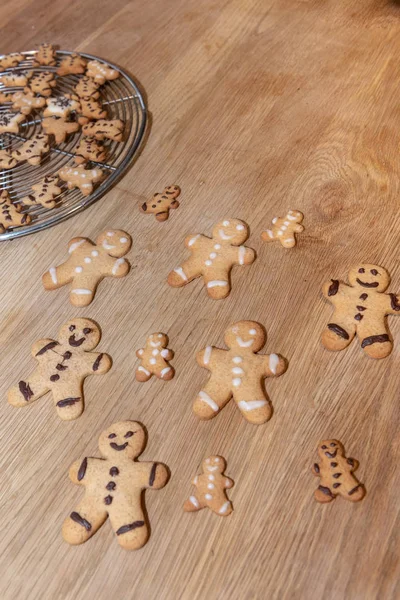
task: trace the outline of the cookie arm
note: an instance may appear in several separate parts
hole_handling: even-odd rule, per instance
[[[142,358],[142,357],[144,353],[144,348],[139,348],[141,349],[136,350],[136,355],[138,358]]]
[[[299,233],[303,231],[304,231],[304,226],[300,224],[296,224],[295,226],[294,224],[293,230],[294,232]]]
[[[128,261],[124,258],[117,258],[113,263],[111,269],[110,275],[117,278],[123,277],[127,275],[130,269],[130,265]]]
[[[342,286],[349,287],[335,279],[331,279],[323,284],[322,289],[323,294],[329,301],[333,303],[335,302],[335,298],[337,294],[342,295]]]
[[[196,360],[199,365],[200,366],[209,370],[211,370],[215,367],[218,362],[220,358],[222,358],[225,351],[220,349],[213,346],[209,346],[199,351],[196,355]]]
[[[314,463],[311,470],[314,476],[320,477],[320,468],[318,463]]]
[[[111,369],[112,363],[112,359],[108,354],[104,353],[88,352],[84,357],[84,361],[85,367],[84,371],[86,375],[91,374],[98,375],[103,374],[107,372]]]
[[[236,249],[235,247],[236,252],[236,256],[233,263],[240,265],[247,265],[253,263],[256,257],[255,251],[251,248],[241,245]]]
[[[155,489],[160,489],[166,485],[169,475],[167,468],[164,464],[156,462],[149,462],[145,463],[134,463],[137,470],[137,483],[144,489],[152,488]]]
[[[234,485],[234,481],[230,478],[225,476],[224,479],[224,487],[228,489],[233,487]]]
[[[387,298],[387,301],[386,314],[395,314],[400,315],[400,298],[397,294],[389,293],[391,294],[386,294]]]
[[[347,458],[346,460],[350,468],[349,469],[350,472],[356,471],[358,469],[359,465],[359,461],[358,461],[355,459],[351,458]]]
[[[44,273],[42,277],[42,281],[43,285],[46,290],[53,290],[61,287],[72,281],[74,276],[73,267],[71,263],[71,256],[65,262],[60,265],[55,267],[51,267],[48,271]]]
[[[263,356],[264,368],[264,375],[267,377],[279,376],[285,372],[287,368],[287,363],[285,358],[278,354],[273,353],[264,357]]]
[[[59,345],[57,341],[50,339],[42,339],[33,343],[31,350],[31,355],[37,359],[42,356],[45,356],[54,349],[56,352]]]
[[[165,348],[163,349],[162,349],[160,353],[162,357],[163,358],[168,361],[172,360],[174,356],[174,351],[170,350],[172,349]]]
[[[185,247],[190,249],[199,245],[199,241],[204,237],[202,234],[192,234],[188,236],[187,236],[184,241]]]
[[[91,475],[91,467],[93,466],[93,462],[100,459],[87,458],[86,457],[82,460],[77,460],[70,466],[69,473],[69,477],[71,481],[75,484],[80,485],[85,485]]]

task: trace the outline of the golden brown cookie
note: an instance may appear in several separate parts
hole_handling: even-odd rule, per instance
[[[33,63],[34,66],[54,66],[56,63],[56,53],[55,48],[52,44],[44,43],[40,45],[38,50],[34,58]]]
[[[99,141],[94,138],[90,137],[82,137],[78,146],[74,150],[75,155],[74,162],[79,165],[80,164],[85,164],[87,161],[102,162],[106,159],[107,152],[103,144]]]
[[[5,55],[0,58],[0,70],[3,70],[9,68],[14,68],[18,66],[20,62],[24,61],[24,57],[22,54],[16,53],[11,53],[6,55]]]
[[[285,372],[287,367],[286,360],[279,354],[260,355],[256,353],[265,345],[266,334],[263,328],[259,323],[252,321],[240,321],[227,328],[224,338],[228,351],[210,346],[199,352],[196,357],[198,364],[211,372],[211,376],[207,383],[199,393],[193,405],[194,412],[201,419],[207,420],[216,416],[232,397],[246,420],[253,424],[263,424],[271,418],[272,408],[263,383],[264,378],[278,376]]]
[[[45,99],[39,96],[35,96],[27,87],[24,91],[18,91],[12,95],[13,109],[18,111],[25,115],[29,115],[33,110],[37,110],[43,108],[45,104]]]
[[[82,131],[84,135],[94,137],[100,140],[108,139],[120,142],[123,138],[124,125],[123,121],[118,119],[112,120],[101,119],[96,121],[89,123],[83,126]]]
[[[36,205],[40,204],[46,208],[50,209],[55,207],[57,203],[55,199],[62,192],[61,188],[57,185],[58,181],[58,175],[53,176],[46,176],[38,183],[32,186],[33,193],[21,199],[21,202],[25,205]]]
[[[4,233],[7,229],[23,225],[28,225],[32,219],[28,214],[21,212],[22,208],[19,204],[13,204],[7,191],[3,190],[0,194],[0,233]]]
[[[42,156],[48,153],[50,148],[47,135],[42,133],[38,133],[28,140],[11,153],[13,157],[20,162],[26,160],[30,164],[36,166],[40,164],[42,159]]]
[[[71,74],[83,74],[86,69],[86,60],[76,53],[72,53],[71,55],[66,55],[61,61],[59,68],[57,69],[57,73],[59,76],[63,76]]]
[[[93,98],[90,97],[80,98],[81,110],[77,121],[81,124],[85,124],[90,121],[102,119],[107,118],[107,111],[103,109],[102,104],[97,100]]]
[[[41,123],[42,127],[48,135],[53,135],[57,144],[65,142],[67,135],[77,132],[80,128],[79,124],[75,122],[70,122],[58,117],[45,117]]]
[[[261,236],[263,240],[267,242],[279,240],[284,248],[293,248],[296,244],[296,233],[300,233],[304,231],[304,227],[301,223],[305,217],[299,210],[289,210],[285,217],[275,217],[272,221],[273,227],[262,232]]]
[[[89,77],[85,76],[80,78],[78,83],[74,89],[75,93],[81,98],[91,97],[95,99],[99,98],[100,94],[98,90],[101,85]]]
[[[173,360],[174,352],[167,348],[168,342],[168,335],[161,333],[154,333],[149,336],[146,341],[145,347],[136,351],[136,355],[140,360],[140,364],[136,371],[136,380],[140,382],[148,381],[154,374],[158,379],[170,380],[174,377],[175,371],[168,361]]]
[[[18,163],[18,161],[14,158],[9,150],[0,150],[0,169],[10,169],[15,167]]]
[[[86,75],[91,78],[98,83],[102,85],[107,81],[113,80],[119,77],[120,73],[116,70],[101,62],[96,60],[88,61]]]
[[[46,99],[47,106],[43,113],[43,117],[58,117],[63,119],[67,119],[70,116],[71,112],[80,112],[80,103],[78,98],[79,97],[65,94],[57,97],[51,97]]]
[[[183,507],[185,512],[195,512],[207,507],[219,516],[228,516],[233,510],[232,504],[226,494],[226,490],[233,487],[234,481],[223,474],[226,467],[226,460],[221,456],[211,456],[202,462],[202,473],[194,477],[192,483],[196,488],[196,492],[187,499]]]
[[[99,168],[85,169],[85,166],[81,165],[77,165],[75,166],[62,168],[58,173],[60,178],[67,183],[69,189],[78,188],[84,196],[90,195],[93,191],[94,184],[102,181],[105,176],[104,172]]]
[[[32,356],[38,361],[38,367],[29,378],[19,381],[18,385],[10,389],[8,395],[8,402],[16,407],[26,407],[50,391],[59,417],[64,420],[72,420],[78,418],[84,410],[84,402],[83,385],[85,378],[91,375],[103,374],[109,371],[112,363],[108,354],[92,352],[99,342],[101,337],[100,328],[94,321],[84,318],[76,318],[69,321],[60,329],[58,341],[50,339],[43,339],[34,343],[31,350]]]
[[[155,193],[152,199],[148,202],[143,203],[140,208],[143,213],[150,214],[154,214],[158,221],[162,222],[168,219],[170,209],[176,209],[179,207],[179,203],[176,199],[181,193],[179,186],[175,185],[167,186],[162,193]]]
[[[359,502],[365,495],[365,488],[356,478],[352,473],[357,469],[359,465],[358,461],[352,458],[346,458],[344,448],[342,443],[336,440],[326,440],[319,443],[318,452],[321,462],[313,465],[312,470],[313,474],[320,478],[320,484],[314,495],[316,500],[321,503],[327,503],[332,501],[339,495],[351,502]]]
[[[27,86],[30,74],[18,73],[0,73],[0,82],[4,84],[7,87],[23,87]]]
[[[6,110],[0,113],[0,133],[4,133],[8,132],[13,133],[19,133],[19,124],[27,119],[24,115],[20,113],[16,113]]]
[[[38,94],[44,97],[48,97],[51,96],[53,89],[56,85],[56,82],[54,78],[54,74],[50,72],[46,71],[41,71],[33,75],[29,82],[29,87],[33,93]]]
[[[237,219],[225,219],[214,226],[212,238],[199,234],[188,236],[185,240],[185,246],[191,251],[191,257],[180,266],[171,271],[168,277],[168,284],[174,287],[182,287],[197,278],[202,276],[209,296],[214,299],[222,299],[228,296],[231,288],[230,281],[230,273],[234,265],[249,265],[254,261],[256,256],[254,250],[242,245],[248,237],[249,233],[246,223]]]
[[[392,352],[393,344],[386,317],[390,315],[400,315],[400,309],[399,296],[393,293],[384,293],[390,282],[390,276],[387,270],[378,265],[368,264],[359,264],[351,269],[348,275],[349,285],[333,279],[324,284],[322,290],[325,297],[334,306],[334,313],[322,335],[322,343],[329,350],[337,351],[345,349],[355,337],[356,333],[361,343],[361,347],[367,355],[373,358],[385,358]]]
[[[0,103],[1,105],[8,104],[12,102],[12,93],[4,93],[0,92]]]
[[[80,503],[64,522],[62,532],[64,540],[70,544],[75,545],[85,542],[101,527],[108,517],[119,543],[124,549],[133,550],[144,546],[149,536],[149,528],[144,504],[143,493],[144,489],[159,489],[165,486],[168,480],[168,471],[166,466],[157,462],[137,462],[137,458],[143,451],[146,445],[146,434],[142,425],[134,421],[123,421],[112,425],[99,436],[99,450],[103,458],[94,458],[88,457],[74,462],[69,471],[69,476],[72,482],[85,487],[85,495]]]
[[[86,238],[74,238],[69,243],[69,257],[61,266],[51,268],[43,275],[42,279],[45,290],[53,290],[71,283],[72,287],[70,294],[70,300],[72,304],[79,307],[89,305],[93,299],[97,286],[104,277],[112,277],[121,278],[128,274],[130,266],[127,260],[122,258],[131,248],[132,240],[129,234],[121,230],[114,230],[110,229],[101,233],[98,237],[95,244]]]

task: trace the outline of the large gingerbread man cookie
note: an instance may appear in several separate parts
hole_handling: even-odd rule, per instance
[[[400,315],[400,309],[399,298],[394,293],[384,294],[390,283],[390,276],[387,270],[380,266],[369,264],[360,264],[350,270],[348,277],[350,285],[332,279],[323,285],[323,295],[334,305],[334,313],[322,335],[322,342],[327,349],[336,351],[345,349],[357,334],[364,352],[372,358],[385,358],[391,353],[393,344],[386,320],[387,315]]]
[[[34,343],[31,351],[32,355],[38,362],[38,367],[29,378],[19,381],[18,385],[10,389],[8,395],[8,402],[16,407],[23,407],[29,405],[50,391],[52,395],[59,417],[64,420],[72,420],[78,418],[84,409],[83,381],[89,375],[105,374],[111,367],[111,358],[106,354],[91,351],[99,344],[101,335],[99,326],[90,319],[77,318],[68,322],[60,329],[58,341],[50,339],[43,339]]]
[[[228,516],[233,510],[232,504],[226,494],[226,489],[232,488],[234,484],[233,480],[223,474],[226,467],[226,462],[224,458],[220,456],[211,456],[203,461],[202,465],[203,473],[195,476],[192,482],[196,488],[196,492],[188,498],[184,505],[185,512],[192,512],[200,510],[207,507],[220,516]]]
[[[211,371],[211,377],[205,386],[199,393],[194,403],[193,410],[200,419],[210,419],[216,416],[232,397],[246,420],[253,424],[262,424],[269,420],[272,414],[271,404],[264,388],[263,381],[266,377],[280,376],[287,368],[285,359],[277,354],[261,355],[255,354],[264,346],[266,339],[266,333],[259,323],[251,321],[239,321],[227,329],[224,336],[225,342],[229,349],[225,350],[209,346],[197,354],[197,361],[199,365]]]
[[[72,282],[72,288],[70,294],[70,300],[72,304],[79,307],[86,306],[92,302],[97,286],[104,277],[114,277],[118,278],[126,276],[129,271],[130,266],[127,260],[122,258],[131,248],[132,240],[129,234],[121,230],[108,230],[101,233],[96,240],[96,244],[85,238],[74,238],[69,243],[69,259],[58,267],[52,267],[42,277],[45,290],[53,290],[68,284]]]
[[[320,478],[321,482],[314,494],[316,500],[321,503],[327,503],[333,501],[338,494],[352,502],[359,502],[365,495],[365,488],[356,478],[352,473],[357,469],[359,465],[358,461],[352,458],[346,458],[344,448],[342,443],[336,440],[326,440],[321,442],[318,448],[318,453],[322,462],[313,464],[312,470],[313,474]]]
[[[64,522],[62,533],[66,542],[75,545],[85,542],[101,527],[108,517],[120,545],[124,548],[130,550],[141,548],[148,541],[149,529],[142,499],[142,492],[146,489],[160,489],[166,485],[168,478],[168,470],[164,464],[156,462],[139,462],[135,460],[143,451],[146,445],[146,435],[142,425],[134,421],[123,421],[115,424],[101,434],[99,440],[99,449],[103,458],[86,458],[76,461],[70,468],[69,475],[72,482],[85,487],[85,494],[83,500]]]
[[[286,248],[293,248],[296,244],[296,233],[300,233],[304,230],[304,226],[300,224],[303,220],[304,216],[299,210],[289,210],[285,217],[276,217],[272,219],[273,227],[261,233],[262,240],[267,242],[276,241],[280,241],[281,245]]]
[[[196,278],[203,276],[208,295],[214,299],[222,299],[228,296],[231,288],[230,279],[230,272],[234,265],[250,265],[255,259],[255,251],[242,245],[247,239],[249,234],[247,224],[237,219],[225,219],[214,226],[212,239],[201,234],[187,236],[185,240],[185,246],[191,251],[191,257],[180,266],[169,273],[168,284],[174,287],[182,287]]]
[[[150,335],[146,341],[145,347],[139,349],[136,353],[137,357],[141,359],[141,363],[136,370],[136,380],[142,382],[148,381],[154,374],[158,379],[170,380],[174,377],[175,371],[168,361],[172,359],[174,355],[173,351],[167,348],[168,342],[168,335],[161,333],[155,333]]]

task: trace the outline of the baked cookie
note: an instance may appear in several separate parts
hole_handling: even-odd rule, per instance
[[[89,77],[85,76],[80,78],[78,83],[74,89],[75,93],[81,98],[85,98],[90,97],[95,99],[99,98],[100,94],[98,91],[100,84]]]
[[[40,45],[38,50],[34,58],[33,63],[34,66],[54,66],[56,63],[56,52],[54,46],[48,43],[44,43]]]
[[[48,153],[50,148],[48,141],[48,137],[46,134],[38,133],[30,139],[25,141],[22,145],[12,152],[13,157],[20,162],[26,160],[30,164],[36,166],[40,164],[42,159],[42,156]]]
[[[114,80],[119,77],[119,72],[116,70],[101,62],[96,60],[88,61],[86,75],[101,85],[108,81]]]
[[[169,273],[168,284],[174,287],[182,287],[196,278],[203,276],[208,295],[214,299],[222,299],[228,296],[231,288],[230,281],[230,271],[234,265],[250,265],[256,258],[255,251],[242,245],[247,239],[249,234],[247,224],[237,219],[226,219],[216,224],[213,230],[212,238],[199,234],[188,236],[185,240],[185,246],[191,251],[191,257],[180,266]]]
[[[18,91],[12,95],[13,109],[18,111],[25,115],[31,114],[32,110],[37,110],[43,108],[45,104],[45,99],[39,96],[35,96],[27,87],[24,91]]]
[[[20,113],[16,113],[6,110],[0,113],[0,133],[19,133],[19,124],[26,120],[26,116]]]
[[[124,549],[133,550],[143,547],[149,538],[149,529],[143,501],[143,490],[148,489],[159,489],[165,486],[168,480],[168,470],[164,464],[156,462],[137,462],[136,458],[142,453],[146,445],[146,434],[142,425],[134,421],[122,421],[114,424],[99,436],[99,449],[103,458],[86,458],[74,462],[69,471],[69,476],[72,482],[86,487],[83,500],[64,522],[62,532],[64,540],[70,544],[76,545],[87,541],[103,524],[109,516],[112,527],[117,537],[118,542]]]
[[[13,204],[7,191],[3,190],[0,194],[0,234],[5,233],[6,229],[17,227],[15,226],[27,225],[32,221],[31,217],[27,214],[21,212],[22,208],[19,204]]]
[[[57,97],[51,97],[46,99],[47,106],[43,114],[44,117],[59,117],[63,119],[67,119],[72,112],[80,112],[80,103],[78,97],[72,96],[67,94]]]
[[[391,353],[393,344],[386,319],[387,315],[400,315],[400,308],[399,297],[393,293],[384,293],[390,282],[390,276],[387,270],[380,266],[369,264],[359,264],[351,269],[348,275],[349,285],[332,279],[324,284],[322,290],[325,297],[334,306],[334,312],[331,320],[322,334],[322,343],[329,350],[337,351],[345,349],[351,342],[357,333],[362,348],[367,355],[373,358],[385,358]]]
[[[112,120],[101,119],[96,121],[89,123],[83,126],[82,131],[85,136],[91,136],[97,139],[101,140],[108,139],[119,142],[123,140],[124,122],[118,119]]]
[[[180,187],[176,185],[172,185],[167,187],[166,187],[162,193],[155,193],[151,201],[143,203],[141,206],[141,211],[147,214],[154,214],[158,221],[162,222],[168,219],[170,209],[176,209],[179,207],[179,203],[176,199],[181,193]]]
[[[31,351],[32,355],[38,362],[38,367],[28,379],[19,381],[18,385],[10,389],[8,395],[8,402],[15,407],[26,407],[50,391],[52,395],[59,417],[64,420],[72,420],[78,418],[84,410],[84,402],[83,385],[84,379],[90,375],[104,374],[111,369],[111,358],[106,354],[91,351],[98,345],[101,337],[100,328],[94,321],[84,318],[76,318],[67,322],[59,331],[59,341],[48,339],[43,339],[34,343]]]
[[[21,202],[25,205],[36,205],[40,204],[46,208],[50,209],[55,207],[58,202],[54,199],[60,195],[62,191],[58,185],[58,175],[53,176],[46,176],[38,183],[32,186],[33,193],[21,199]]]
[[[154,374],[158,379],[171,380],[174,376],[175,372],[168,361],[173,360],[174,352],[167,348],[168,342],[168,335],[161,333],[154,333],[149,336],[146,341],[145,347],[136,351],[136,355],[140,360],[140,364],[136,371],[136,380],[140,382],[148,381]]]
[[[48,135],[53,135],[57,144],[65,142],[67,135],[77,132],[80,128],[79,124],[75,122],[70,122],[58,117],[45,117],[41,123],[42,127]]]
[[[29,87],[32,92],[41,96],[46,97],[51,96],[53,89],[56,85],[56,82],[54,78],[54,74],[50,72],[46,71],[41,71],[33,75],[29,82]]]
[[[79,165],[80,166],[64,167],[58,173],[60,178],[67,183],[68,189],[78,188],[81,192],[83,196],[89,196],[93,191],[94,184],[102,181],[105,176],[104,172],[99,168],[85,169],[85,166]]]
[[[79,165],[80,164],[85,164],[87,161],[102,162],[105,160],[107,153],[106,149],[102,143],[94,138],[90,137],[81,137],[79,144],[74,150],[75,157],[74,162]]]
[[[246,420],[253,424],[263,424],[272,417],[272,409],[270,401],[265,391],[263,380],[267,377],[279,376],[286,371],[287,365],[286,360],[278,354],[261,355],[255,354],[264,346],[266,339],[266,333],[259,323],[251,321],[240,321],[227,328],[224,337],[228,350],[221,349],[209,346],[199,352],[196,358],[199,365],[211,371],[211,377],[205,386],[199,393],[193,405],[194,412],[201,419],[207,420],[216,416],[232,397]]]
[[[72,304],[79,307],[89,305],[93,299],[97,286],[104,277],[123,277],[128,274],[130,266],[127,260],[122,258],[131,248],[132,240],[129,234],[121,230],[108,230],[101,233],[96,240],[96,244],[85,238],[74,238],[69,243],[69,259],[59,266],[50,268],[43,276],[42,280],[45,290],[53,290],[72,282],[72,288],[70,294],[70,300]]]
[[[9,104],[12,102],[12,93],[8,92],[9,93],[4,93],[0,92],[0,105]]]
[[[24,61],[24,57],[22,54],[18,53],[11,53],[6,55],[5,55],[0,58],[0,69],[1,71],[8,68],[14,68],[18,66],[20,62]]]
[[[365,495],[365,491],[364,487],[356,478],[352,473],[358,468],[359,464],[357,460],[350,458],[346,458],[344,448],[342,443],[336,440],[326,440],[321,442],[318,448],[318,452],[321,462],[313,465],[312,470],[313,474],[320,478],[321,482],[314,494],[316,500],[321,503],[327,503],[333,500],[339,495],[352,502],[359,502]]]
[[[86,60],[76,53],[73,53],[64,57],[61,61],[60,65],[57,70],[57,74],[60,76],[63,76],[71,74],[83,74],[86,69]]]
[[[10,151],[6,150],[0,150],[0,169],[5,169],[5,170],[13,168],[18,164],[18,161],[14,158],[13,157]]]
[[[81,110],[77,121],[81,124],[85,124],[90,121],[102,119],[107,118],[107,111],[103,109],[102,104],[96,99],[89,97],[80,98]]]
[[[4,84],[4,86],[9,87],[23,87],[27,86],[30,75],[23,73],[0,73],[0,82]]]
[[[262,240],[267,242],[279,240],[284,248],[293,248],[296,244],[296,233],[300,233],[304,230],[304,226],[300,224],[304,220],[304,216],[299,210],[289,210],[285,217],[275,217],[272,221],[273,226],[272,229],[268,229],[261,234]]]
[[[196,492],[188,498],[183,507],[185,512],[192,512],[200,510],[207,507],[219,516],[228,516],[233,510],[232,504],[226,494],[226,490],[233,487],[234,481],[223,474],[226,467],[226,462],[224,458],[220,456],[211,456],[202,462],[202,474],[195,476],[191,483],[196,487]]]

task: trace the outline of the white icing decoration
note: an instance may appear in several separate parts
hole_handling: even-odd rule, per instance
[[[212,347],[210,346],[208,346],[205,348],[203,361],[206,366],[209,362],[211,355],[212,351]]]
[[[104,249],[109,250],[111,250],[115,248],[115,246],[111,244],[107,244],[109,243],[105,240],[104,239],[102,245]]]
[[[273,232],[272,231],[268,229],[269,230],[266,230],[267,235],[271,238],[275,237],[274,236]]]
[[[200,234],[199,234],[195,236],[188,241],[188,246],[192,246],[196,241],[198,238]]]
[[[143,349],[139,349],[138,353],[141,357],[143,354],[144,350]]]
[[[260,408],[266,404],[268,404],[266,400],[247,401],[241,400],[243,401],[238,402],[238,407],[242,410],[248,412],[246,411],[251,411]]]
[[[109,237],[112,237],[114,234],[114,232],[110,231],[108,231],[106,235]]]
[[[232,360],[235,364],[238,364],[242,362],[243,361],[242,357],[236,356],[237,357],[233,357]]]
[[[198,482],[198,477],[197,474],[194,478],[193,482],[195,486]]]
[[[234,378],[232,381],[232,385],[235,387],[239,387],[241,385],[242,381],[240,378]]]
[[[93,257],[97,257],[99,254],[97,250],[93,250],[91,253],[91,254]]]
[[[161,377],[163,377],[172,369],[169,367],[164,368],[161,372]]]
[[[208,493],[206,494],[205,495],[205,499],[208,500],[212,500],[212,495]]]
[[[150,358],[149,363],[154,365],[155,363],[156,365],[157,360],[154,358]]]
[[[69,248],[69,253],[71,253],[75,251],[79,246],[83,244],[86,240],[82,239],[82,240],[72,243],[70,247]]]
[[[215,244],[214,247],[214,249],[218,250],[221,249],[221,245],[219,244]]]
[[[197,508],[199,508],[199,503],[195,496],[194,497],[193,495],[189,497],[190,502]]]
[[[249,331],[249,334],[254,335],[256,335],[257,332],[256,329],[252,328],[254,329],[250,329]]]
[[[289,221],[284,221],[284,225],[287,226],[290,224]]]
[[[245,246],[240,246],[239,249],[239,264],[242,265],[244,264],[244,261],[246,250]]]
[[[75,268],[75,272],[77,273],[81,273],[83,270],[84,269],[80,266],[78,266]]]
[[[215,488],[215,485],[211,483],[209,483],[208,485],[207,483],[207,488],[211,490]]]
[[[222,224],[223,224],[224,227],[229,226],[230,222],[228,220],[224,220]]]
[[[144,372],[146,375],[150,375],[151,373],[146,369],[142,366],[139,366],[137,370],[140,371]]]
[[[162,332],[161,334],[160,332],[157,336],[158,338],[162,338],[163,336]]]
[[[247,348],[251,347],[254,341],[254,340],[245,341],[240,337],[236,337],[236,340],[239,346],[242,347]]]
[[[160,354],[163,358],[167,358],[167,357],[169,353],[168,349],[163,349]],[[154,350],[153,352],[155,352]]]
[[[282,236],[283,235],[283,231],[280,230],[277,232],[278,236]]]
[[[205,263],[206,266],[210,266],[212,265],[212,261],[210,260],[206,260]]]
[[[287,229],[287,226],[283,225],[282,224],[281,230],[284,231]]]
[[[210,288],[222,286],[227,286],[229,282],[220,280],[214,280],[216,281],[211,281],[207,283],[207,287]]]
[[[125,237],[121,237],[120,239],[120,243],[125,243],[129,240]]]
[[[224,505],[220,508],[219,513],[220,514],[225,514],[228,509],[229,508],[231,504],[230,501],[228,501],[223,504]]]
[[[236,227],[236,230],[241,231],[245,229],[244,225],[240,224],[239,223]]]
[[[212,252],[211,254],[210,252],[210,259],[215,259],[217,257],[217,253]]]
[[[224,232],[221,228],[218,232],[219,237],[223,240],[229,240],[233,238],[235,236],[230,236],[224,233]]]
[[[177,268],[173,270],[185,281],[188,281],[188,279],[186,275],[181,267]]]
[[[276,369],[279,363],[279,357],[278,355],[273,353],[273,354],[270,355],[269,360],[269,367],[270,371],[274,374],[276,374]]]
[[[272,219],[272,223],[275,224],[277,222],[278,218],[279,217],[275,217]]]
[[[57,284],[58,282],[57,278],[56,269],[55,267],[51,267],[49,270],[50,275],[52,280],[54,284]]]
[[[244,375],[244,372],[242,368],[240,367],[233,367],[232,369],[232,373],[236,375]]]
[[[117,272],[120,266],[121,265],[125,263],[125,259],[124,258],[120,258],[115,261],[115,262],[112,269],[112,273],[114,276]]]
[[[88,289],[80,288],[76,289],[74,289],[70,292],[73,294],[82,295],[91,295],[92,293],[92,291]]]
[[[153,347],[157,347],[161,345],[161,342],[156,342],[150,341],[150,345]]]
[[[218,412],[219,411],[219,407],[218,406],[215,402],[206,392],[202,391],[200,391],[199,394],[199,396],[203,402],[204,402],[210,406],[214,412]]]
[[[210,481],[214,481],[215,480],[215,476],[211,474],[210,475],[209,473],[208,478]]]
[[[156,349],[152,351],[152,355],[155,356],[157,356],[159,354],[159,350]]]
[[[210,467],[212,466],[208,467],[208,470],[213,471],[219,470],[218,469],[218,467],[216,466]]]
[[[85,263],[91,263],[91,258],[87,257],[85,257],[84,260]]]
[[[289,215],[288,213],[287,218],[292,221],[296,221],[297,219],[297,217],[295,216]]]

